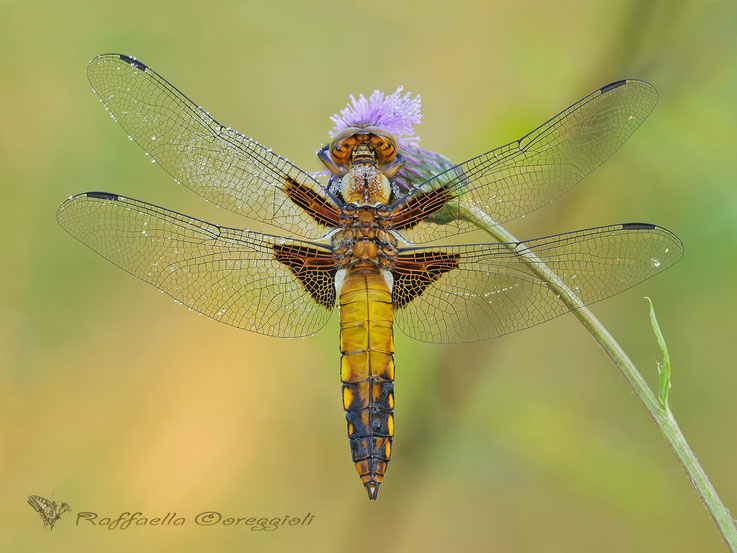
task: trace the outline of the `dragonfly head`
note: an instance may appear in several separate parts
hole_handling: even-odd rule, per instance
[[[390,181],[404,164],[404,159],[397,152],[396,140],[391,134],[376,126],[363,125],[345,128],[335,135],[330,144],[319,151],[318,156],[328,169],[341,180],[340,192],[346,202],[367,205],[386,204],[391,193]]]
[[[318,152],[318,156],[328,169],[336,176],[344,176],[354,165],[371,165],[390,179],[394,177],[404,163],[402,156],[398,155],[396,139],[388,132],[378,127],[369,125],[358,125],[345,128],[336,134],[329,145]]]

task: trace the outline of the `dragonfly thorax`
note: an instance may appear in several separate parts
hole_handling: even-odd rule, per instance
[[[364,207],[346,213],[347,217],[342,221],[342,228],[335,234],[333,239],[334,257],[336,264],[342,267],[347,265],[366,264],[387,268],[392,266],[398,253],[396,248],[397,240],[382,223],[382,219],[377,216],[376,208]]]
[[[391,193],[391,186],[386,176],[378,170],[376,166],[368,159],[363,163],[355,163],[346,174],[341,177],[339,191],[345,202],[359,206],[369,206],[384,205],[388,203]]]

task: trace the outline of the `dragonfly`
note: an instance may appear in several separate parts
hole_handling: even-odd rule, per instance
[[[261,334],[283,338],[309,336],[324,327],[337,307],[340,327],[340,378],[351,456],[369,499],[375,499],[389,462],[394,435],[394,327],[422,342],[449,343],[481,340],[523,330],[571,311],[536,269],[544,265],[575,295],[577,308],[613,296],[669,268],[681,257],[684,248],[675,234],[650,222],[615,224],[511,243],[463,243],[459,237],[478,228],[479,216],[494,226],[523,216],[556,199],[607,160],[631,136],[657,104],[655,87],[641,80],[620,80],[599,88],[521,138],[460,163],[419,147],[407,129],[419,120],[419,96],[375,93],[368,99],[362,96],[334,117],[334,133],[316,154],[324,166],[324,175],[306,172],[252,139],[220,123],[146,64],[123,54],[103,54],[90,61],[87,73],[93,88],[112,117],[151,158],[181,184],[220,207],[279,230],[272,234],[218,225],[116,193],[93,191],[72,196],[60,206],[56,218],[67,232],[116,265],[174,298],[178,302],[221,323]],[[460,244],[438,245],[446,239]]]

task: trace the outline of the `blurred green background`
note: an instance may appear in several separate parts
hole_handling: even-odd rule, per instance
[[[397,333],[396,436],[392,462],[377,502],[369,502],[351,463],[339,390],[337,322],[310,339],[283,341],[242,332],[194,314],[108,263],[63,232],[54,219],[58,204],[74,193],[91,190],[113,191],[226,225],[249,225],[177,185],[128,141],[91,92],[84,72],[88,59],[108,51],[125,52],[152,66],[220,120],[272,147],[308,171],[320,169],[314,153],[328,138],[329,116],[345,105],[349,94],[403,86],[423,97],[424,123],[417,128],[423,146],[460,161],[520,136],[595,88],[619,78],[638,77],[657,85],[661,101],[651,117],[614,158],[561,200],[509,227],[520,239],[617,222],[649,221],[677,232],[687,249],[681,262],[661,276],[593,308],[654,386],[659,353],[650,330],[644,294],[653,298],[673,359],[672,407],[684,432],[726,505],[737,511],[737,375],[733,360],[737,324],[736,251],[737,8],[728,2],[436,2],[123,2],[1,0],[0,7],[1,80],[0,191],[3,219],[0,295],[0,498],[0,550],[7,551],[404,551],[722,551],[719,536],[670,450],[617,370],[572,315],[498,340],[451,346],[419,344]],[[67,501],[73,509],[108,516],[139,510],[150,518],[174,511],[190,520],[185,527],[139,527],[124,531],[74,526],[75,513],[65,515],[51,534],[25,501],[30,493]],[[265,532],[191,525],[191,517],[207,509],[235,516],[317,516],[309,527]]]

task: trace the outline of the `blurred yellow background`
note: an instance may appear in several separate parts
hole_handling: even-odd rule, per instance
[[[0,272],[0,498],[0,551],[343,551],[723,551],[719,536],[670,450],[617,369],[571,315],[500,340],[448,346],[416,343],[397,332],[396,435],[392,461],[377,502],[368,502],[350,458],[340,395],[336,317],[314,338],[284,341],[242,332],[194,314],[102,259],[66,234],[55,222],[56,207],[69,195],[93,189],[119,193],[222,224],[244,227],[250,223],[202,201],[154,166],[107,116],[84,75],[87,61],[102,52],[126,52],[153,67],[221,121],[271,147],[308,171],[320,168],[314,153],[328,138],[329,116],[344,106],[349,94],[403,86],[424,98],[421,145],[460,161],[517,138],[602,84],[628,76],[649,80],[659,89],[660,103],[650,118],[611,160],[558,202],[508,227],[521,239],[618,222],[648,221],[676,231],[687,249],[682,261],[664,274],[593,308],[654,386],[659,353],[649,325],[644,295],[652,296],[672,356],[674,374],[671,404],[682,429],[727,506],[737,513],[737,373],[735,369],[737,204],[737,5],[733,2],[408,2],[143,2],[4,0],[0,4],[1,79],[0,190],[3,224]],[[191,525],[192,516],[207,509],[233,516],[316,516],[309,527],[265,532]],[[173,511],[189,519],[184,527],[136,527],[118,531],[74,525],[79,510],[112,517],[129,510],[154,518]],[[72,508],[49,533],[25,500],[30,493],[69,502]]]

